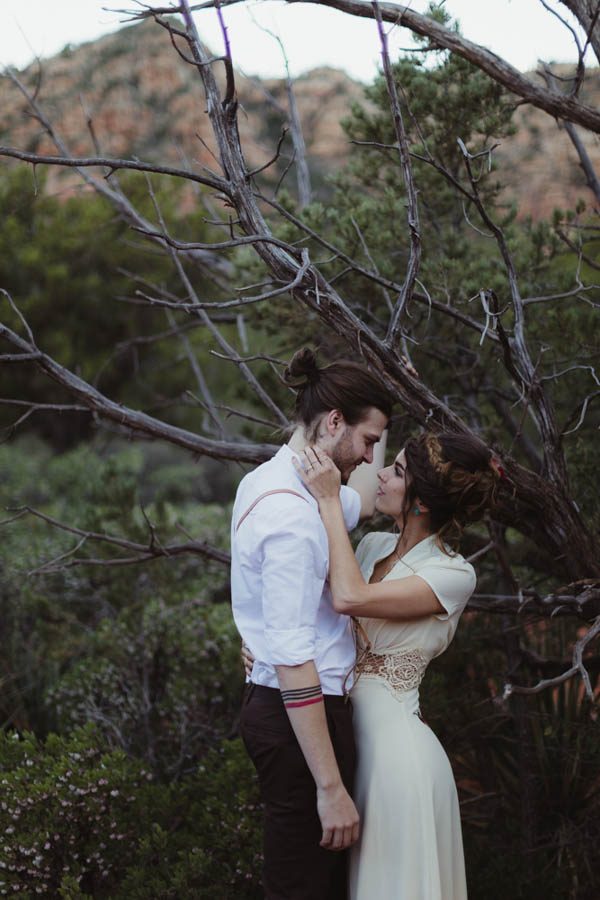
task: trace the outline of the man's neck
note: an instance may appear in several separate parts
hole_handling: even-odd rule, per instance
[[[288,441],[288,445],[295,453],[299,453],[303,451],[307,445],[321,447],[319,440],[313,441],[308,440],[305,430],[302,426],[297,426],[295,430]]]

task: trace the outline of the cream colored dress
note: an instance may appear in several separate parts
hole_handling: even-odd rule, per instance
[[[452,640],[460,615],[475,585],[475,572],[461,555],[446,555],[431,537],[420,542],[387,574],[385,581],[418,575],[430,585],[447,613],[405,622],[364,618],[360,620],[372,647],[360,664],[361,643],[358,639],[358,676],[352,691],[358,763],[355,797],[361,820],[361,838],[351,851],[349,900],[465,900],[467,894],[459,809],[456,788],[448,758],[432,730],[419,717],[419,686],[429,661],[442,653]],[[369,580],[376,562],[390,554],[398,537],[387,532],[367,534],[356,551],[365,580]]]

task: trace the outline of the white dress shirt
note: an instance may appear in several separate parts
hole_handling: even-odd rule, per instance
[[[327,535],[318,511],[318,503],[303,485],[291,461],[296,454],[285,444],[274,457],[245,476],[239,486],[233,510],[231,537],[232,558],[231,581],[233,615],[239,632],[255,658],[251,679],[252,683],[279,688],[275,665],[298,665],[314,659],[324,694],[343,694],[344,680],[354,665],[355,651],[350,618],[334,612],[327,578],[329,562]],[[347,529],[353,528],[359,520],[360,497],[351,487],[343,486],[340,494]],[[275,493],[260,500],[244,518],[246,512],[260,495],[275,490],[288,490],[296,493]],[[352,686],[350,677],[345,687]]]

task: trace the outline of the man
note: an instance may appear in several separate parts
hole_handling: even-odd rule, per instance
[[[351,796],[355,756],[350,704],[343,701],[344,685],[354,664],[355,652],[350,620],[334,612],[327,583],[328,547],[317,504],[297,476],[292,460],[308,443],[327,452],[340,469],[344,483],[359,463],[373,461],[373,448],[385,430],[391,411],[391,398],[377,379],[356,363],[340,361],[319,369],[311,351],[303,350],[295,355],[283,378],[296,385],[296,431],[274,458],[244,477],[238,489],[232,518],[232,599],[235,622],[254,660],[241,717],[240,731],[258,773],[265,810],[263,883],[267,900],[346,900],[345,853],[335,853],[348,847],[358,838],[358,815]],[[341,492],[347,528],[355,527],[360,513],[360,497],[346,485]]]

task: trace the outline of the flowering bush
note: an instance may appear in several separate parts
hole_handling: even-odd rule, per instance
[[[155,781],[143,763],[117,751],[107,752],[97,733],[89,726],[66,738],[50,735],[44,743],[29,735],[0,733],[0,895],[9,897],[120,898],[124,900],[158,900],[162,898],[221,900],[254,900],[259,897],[259,819],[253,774],[239,741],[227,742],[218,750],[210,753],[195,774],[169,785]]]
[[[0,832],[2,839],[0,846],[0,894],[12,897],[16,894],[58,896],[66,881],[100,896],[113,883],[125,847],[132,840],[139,825],[137,793],[146,782],[147,775],[141,763],[129,759],[121,752],[105,753],[94,744],[91,730],[83,730],[66,739],[51,735],[43,745],[29,733],[22,738],[15,734],[0,734]]]

